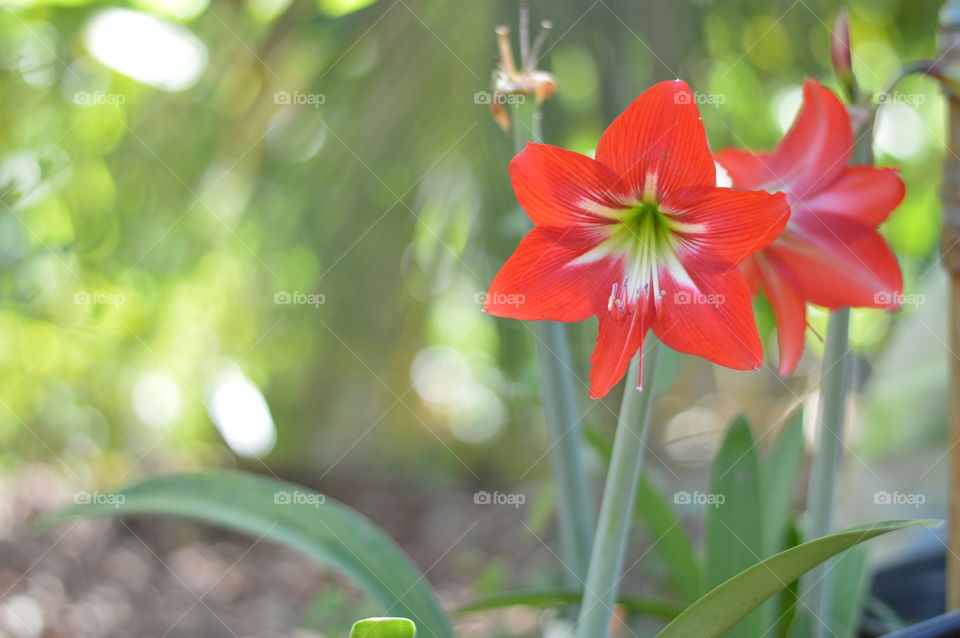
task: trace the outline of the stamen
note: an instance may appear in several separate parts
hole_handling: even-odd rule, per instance
[[[525,70],[532,70],[538,64],[540,52],[550,29],[553,27],[552,22],[545,20],[541,22],[541,29],[538,34],[530,51],[528,60],[525,63]]]
[[[510,30],[508,26],[498,26],[495,30],[497,36],[499,49],[501,58],[500,62],[501,66],[505,73],[512,77],[517,75],[517,70],[513,56],[512,49],[509,38]]]
[[[525,0],[520,0],[519,30],[521,67],[526,71],[529,58],[530,51],[529,42],[529,8]]]
[[[612,286],[611,295],[608,301],[608,311],[616,321],[621,321],[629,314],[633,312],[634,305],[630,299],[629,291],[627,281],[621,285],[615,282]]]

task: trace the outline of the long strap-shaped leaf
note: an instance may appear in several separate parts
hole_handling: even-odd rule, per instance
[[[716,587],[684,611],[658,634],[656,638],[713,638],[719,636],[777,592],[823,561],[857,544],[883,534],[909,527],[931,527],[939,525],[941,521],[909,520],[895,520],[855,527],[796,546],[758,563]]]
[[[335,565],[351,577],[391,615],[410,618],[416,623],[420,636],[430,638],[453,638],[454,634],[449,620],[432,593],[423,575],[396,544],[368,519],[344,505],[298,485],[249,473],[230,471],[220,471],[213,473],[167,475],[149,479],[122,490],[114,497],[75,506],[48,518],[47,523],[80,517],[146,515],[166,515],[184,517],[206,522],[283,544]]]

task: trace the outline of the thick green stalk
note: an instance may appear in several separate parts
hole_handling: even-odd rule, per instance
[[[583,458],[584,440],[580,424],[582,415],[577,405],[577,381],[572,363],[566,325],[555,322],[532,322],[541,369],[542,389],[552,470],[557,489],[558,516],[561,557],[565,564],[565,584],[579,588],[586,576],[593,536],[594,511],[591,503],[590,486]],[[524,102],[514,107],[512,122],[516,152],[520,152],[528,141],[541,141],[540,110],[529,96]]]
[[[829,534],[832,530],[832,517],[836,495],[837,477],[842,454],[845,406],[851,371],[849,352],[849,307],[830,313],[825,349],[818,416],[817,446],[814,453],[808,491],[806,540],[812,540]],[[832,581],[829,570],[830,563],[824,563],[807,574],[803,594],[806,610],[815,614],[816,636],[828,636],[832,595]]]
[[[618,595],[622,566],[632,519],[637,487],[641,472],[653,392],[655,370],[659,352],[659,343],[652,336],[645,355],[643,381],[647,389],[639,392],[632,385],[638,377],[640,356],[635,357],[628,372],[616,432],[611,463],[604,490],[595,543],[593,547],[584,594],[575,634],[577,638],[602,638],[607,636],[614,605]]]

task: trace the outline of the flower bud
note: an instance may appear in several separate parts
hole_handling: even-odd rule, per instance
[[[835,18],[831,34],[830,45],[832,62],[837,78],[848,94],[853,97],[855,91],[852,64],[851,41],[849,15],[845,9],[841,9]]]

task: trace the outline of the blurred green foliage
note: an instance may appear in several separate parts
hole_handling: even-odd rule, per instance
[[[141,472],[161,457],[186,465],[235,463],[210,419],[217,386],[224,374],[241,375],[262,392],[277,428],[276,444],[264,462],[314,478],[333,470],[432,481],[471,479],[489,471],[514,481],[545,472],[542,449],[536,366],[527,326],[482,315],[478,298],[525,228],[510,191],[506,168],[512,149],[476,92],[488,90],[496,24],[515,23],[516,3],[424,0],[134,0],[123,6],[76,0],[5,0],[0,17],[0,434],[2,463],[59,457],[73,471]],[[806,74],[831,82],[827,32],[838,2],[740,0],[534,2],[533,18],[553,20],[544,65],[558,76],[558,95],[545,106],[545,136],[549,142],[587,152],[610,120],[651,82],[681,75],[714,100],[701,107],[713,146],[771,147],[788,124]],[[913,102],[883,107],[878,160],[902,167],[910,194],[884,229],[902,259],[910,293],[933,271],[939,221],[936,193],[944,107],[933,83],[916,78],[900,88]],[[924,0],[851,0],[856,72],[865,88],[878,92],[902,61],[933,55],[936,3]],[[882,353],[899,321],[879,312],[860,313],[857,338],[869,359]],[[150,23],[178,43],[141,38],[117,7],[162,20]],[[594,328],[589,322],[575,329],[583,374]],[[590,423],[609,423],[607,410],[590,408]]]

